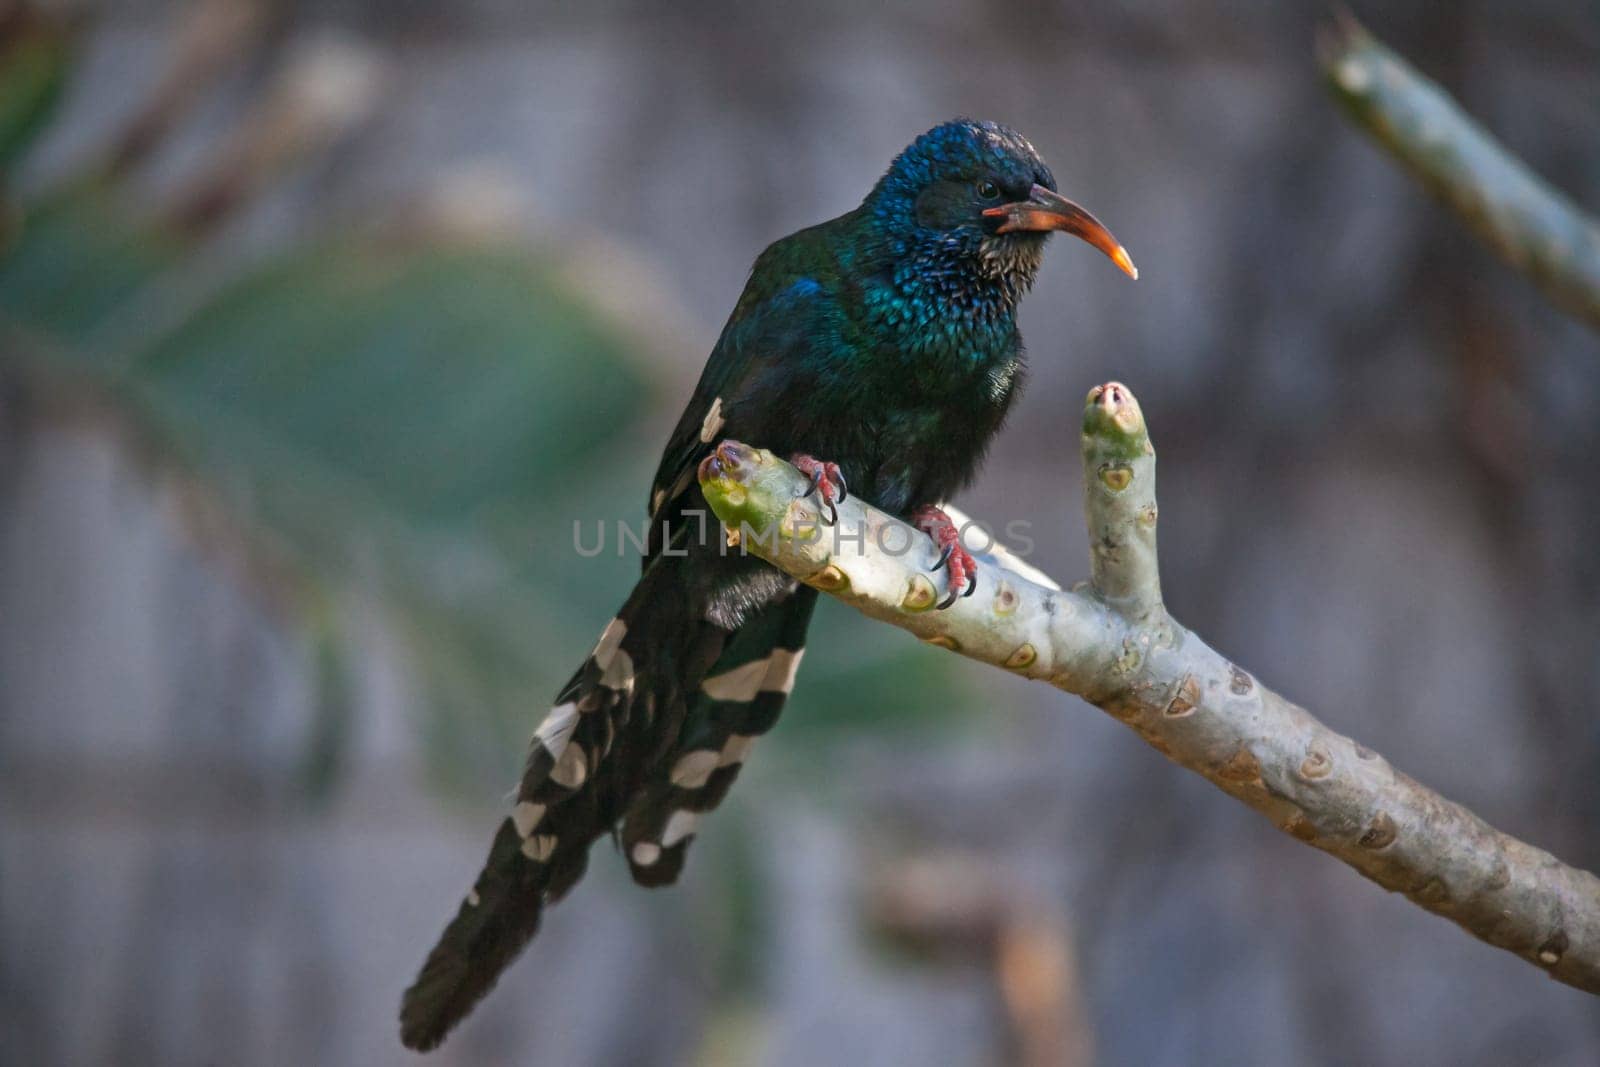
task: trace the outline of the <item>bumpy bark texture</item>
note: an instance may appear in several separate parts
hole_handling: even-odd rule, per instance
[[[1367,877],[1577,988],[1600,995],[1600,880],[1504,833],[1393,768],[1386,760],[1270,690],[1171,618],[1162,602],[1157,575],[1155,457],[1137,401],[1124,385],[1109,383],[1088,393],[1082,447],[1093,581],[1067,591],[998,550],[979,554],[979,589],[945,611],[929,610],[942,596],[942,577],[929,579],[936,553],[926,536],[852,497],[840,506],[837,525],[822,525],[807,479],[771,453],[731,441],[721,445],[722,473],[701,481],[707,499],[729,533],[730,551],[749,551],[869,615],[908,630],[925,641],[1081,696],[1127,725],[1163,754],[1270,818],[1281,830],[1340,859]],[[975,552],[987,538],[973,526],[966,541]]]
[[[1449,206],[1508,263],[1534,280],[1556,305],[1600,330],[1600,225],[1537,176],[1461,110],[1449,95],[1347,17],[1324,32],[1320,57],[1333,92],[1356,122],[1411,171],[1433,195]]]

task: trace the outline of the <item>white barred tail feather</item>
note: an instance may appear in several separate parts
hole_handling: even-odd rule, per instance
[[[672,883],[679,875],[701,814],[713,810],[726,796],[756,738],[772,729],[791,690],[817,595],[813,589],[801,588],[787,599],[760,612],[730,637],[723,651],[691,699],[683,730],[671,752],[654,769],[648,785],[629,807],[622,831],[622,845],[636,883],[653,887]]]
[[[760,613],[732,633],[687,614],[672,558],[655,559],[536,731],[512,812],[501,824],[482,872],[401,1002],[401,1034],[404,1044],[420,1051],[434,1048],[486,993],[537,932],[543,907],[560,899],[584,874],[591,844],[623,823],[623,841],[635,879],[643,885],[663,885],[676,879],[697,819],[725,796],[752,741],[776,721],[797,663],[816,594],[806,588]],[[648,864],[650,846],[659,850]]]

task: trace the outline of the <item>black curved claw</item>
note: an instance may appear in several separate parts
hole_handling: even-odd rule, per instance
[[[954,543],[944,548],[937,562],[933,565],[932,570],[936,572],[946,566],[954,550]]]
[[[814,469],[810,477],[811,485],[803,497],[809,497],[818,493],[821,486],[825,478],[823,470],[819,467]]]
[[[810,478],[811,486],[803,496],[804,499],[818,494],[827,476],[821,467],[814,470]],[[833,502],[825,502],[828,509],[829,517],[825,523],[830,526],[837,525],[838,519],[837,510]],[[841,492],[839,499],[844,499]],[[819,519],[822,517],[819,508]]]
[[[943,610],[949,608],[957,599],[971,597],[976,592],[977,584],[975,576],[969,574],[965,579],[965,589],[959,592],[952,588],[947,597],[935,606],[937,610]]]
[[[837,502],[842,502],[846,500],[848,496],[848,485],[841,469],[838,474],[837,480],[838,486]]]

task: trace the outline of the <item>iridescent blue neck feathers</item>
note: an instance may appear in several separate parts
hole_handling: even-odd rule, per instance
[[[1014,348],[1014,314],[1018,302],[1034,281],[1041,260],[1044,235],[1029,233],[998,235],[969,209],[973,183],[998,174],[1006,186],[1026,188],[1037,182],[1054,189],[1054,178],[1027,140],[1010,128],[991,122],[957,120],[935,127],[915,140],[894,161],[861,206],[861,216],[887,267],[868,301],[877,322],[894,331],[899,344],[921,356],[949,355],[963,362],[990,362]]]

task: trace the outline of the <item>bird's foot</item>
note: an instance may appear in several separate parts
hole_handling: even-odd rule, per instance
[[[817,495],[820,501],[829,511],[828,525],[836,525],[838,520],[836,504],[846,499],[848,491],[846,482],[837,463],[820,461],[806,454],[795,454],[791,460],[796,469],[811,479],[811,487],[806,496]]]
[[[947,568],[949,594],[936,608],[942,610],[951,606],[958,597],[973,595],[976,589],[976,560],[961,544],[959,529],[944,511],[934,505],[915,509],[911,517],[914,526],[929,535],[942,553],[933,569]]]

